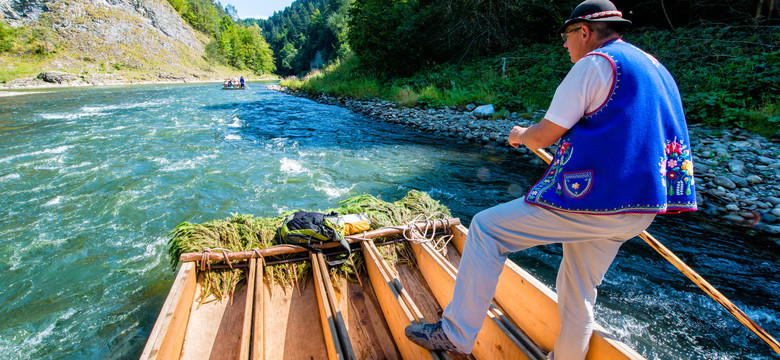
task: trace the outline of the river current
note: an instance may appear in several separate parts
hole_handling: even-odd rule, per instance
[[[324,209],[349,196],[369,193],[394,202],[412,189],[424,191],[451,208],[466,223],[480,210],[523,195],[544,169],[508,153],[497,154],[390,124],[376,122],[345,109],[267,90],[259,83],[244,91],[220,91],[218,83],[69,89],[0,98],[0,344],[0,359],[131,359],[139,357],[175,275],[166,252],[167,235],[179,222],[202,222],[229,217],[234,212],[268,217],[293,209]],[[596,312],[598,322],[649,359],[778,359],[776,354],[639,238],[626,242],[600,288]],[[755,232],[726,227],[701,215],[660,216],[648,230],[775,337],[780,336],[780,245]],[[514,254],[512,259],[552,288],[562,251],[559,246],[546,246]]]

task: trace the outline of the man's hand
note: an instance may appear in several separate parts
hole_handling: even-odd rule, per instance
[[[519,126],[514,126],[511,130],[509,135],[508,137],[508,141],[511,146],[515,148],[519,147],[522,143],[521,136],[526,132],[527,128]]]
[[[547,147],[553,144],[563,135],[569,130],[553,123],[546,119],[542,119],[539,123],[533,125],[527,128],[519,126],[514,126],[511,130],[508,139],[509,144],[516,148],[522,144],[526,145],[529,149],[538,149]]]

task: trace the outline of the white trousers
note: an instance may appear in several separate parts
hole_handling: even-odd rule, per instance
[[[652,223],[655,214],[588,215],[553,211],[525,203],[521,198],[480,212],[472,220],[459,267],[452,301],[443,312],[443,329],[451,341],[464,353],[470,353],[494,295],[499,276],[509,253],[540,245],[562,243],[563,253],[556,284],[561,322],[560,333],[550,357],[562,360],[576,360],[585,358],[594,323],[593,307],[597,294],[596,290],[622,244],[640,233]]]

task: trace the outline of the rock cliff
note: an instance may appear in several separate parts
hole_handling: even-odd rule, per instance
[[[179,80],[217,77],[203,58],[205,45],[208,40],[205,36],[191,28],[165,0],[0,0],[0,19],[15,27],[25,26],[46,29],[56,49],[40,70],[45,71],[62,71],[80,74],[86,83],[131,82],[135,80],[154,80],[158,79]],[[124,69],[124,77],[130,72],[141,79],[121,79]]]

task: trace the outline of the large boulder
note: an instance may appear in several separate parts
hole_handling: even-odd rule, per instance
[[[494,112],[495,112],[494,108],[492,104],[487,104],[489,105],[483,105],[476,108],[474,110],[472,113],[475,117],[480,118],[487,118],[493,116]]]
[[[37,78],[43,81],[48,83],[59,84],[66,84],[70,82],[81,80],[80,76],[68,73],[56,71],[46,71],[38,74]]]

